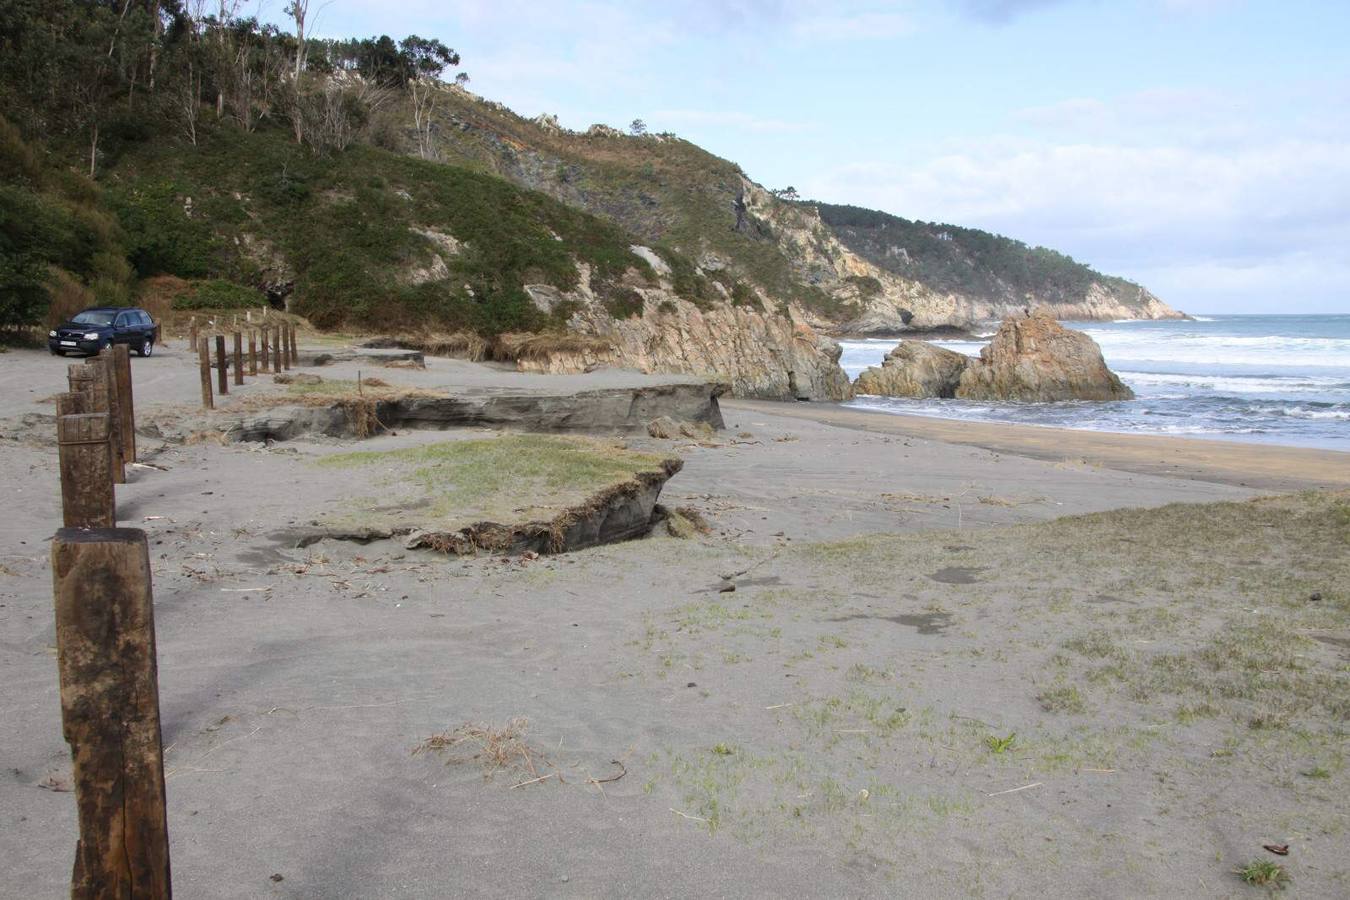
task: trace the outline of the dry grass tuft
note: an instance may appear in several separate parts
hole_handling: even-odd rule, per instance
[[[667,521],[667,531],[672,536],[680,538],[690,538],[700,535],[707,535],[712,532],[712,528],[702,513],[691,507],[686,506],[677,508],[671,512]]]
[[[491,347],[491,358],[500,361],[545,361],[555,354],[566,353],[590,353],[602,355],[613,351],[613,344],[600,338],[564,333],[547,333],[510,333],[499,335]]]
[[[482,765],[485,779],[490,779],[499,771],[512,769],[539,777],[535,759],[546,765],[547,760],[540,751],[532,749],[525,740],[528,724],[528,719],[517,717],[500,726],[488,724],[466,723],[455,728],[429,737],[413,748],[413,755],[433,752],[447,757],[447,763],[478,762]]]
[[[215,444],[219,446],[224,446],[227,442],[227,437],[226,432],[216,429],[207,429],[192,432],[185,437],[183,443],[187,445],[197,445],[211,443]]]

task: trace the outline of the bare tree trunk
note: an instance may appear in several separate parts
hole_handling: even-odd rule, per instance
[[[89,177],[94,179],[96,168],[96,158],[99,129],[97,121],[94,121],[91,126],[90,158],[89,161]]]

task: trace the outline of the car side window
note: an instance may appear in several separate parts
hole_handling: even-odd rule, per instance
[[[115,320],[115,327],[125,327],[130,324],[129,314],[125,313],[120,313]]]
[[[138,311],[133,314],[136,318],[139,325],[150,325],[151,323],[148,314],[142,311]]]

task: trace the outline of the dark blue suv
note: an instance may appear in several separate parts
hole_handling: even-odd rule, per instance
[[[126,344],[141,357],[152,355],[156,334],[156,325],[145,310],[137,308],[113,308],[91,308],[81,312],[49,333],[49,350],[56,355],[64,355],[71,351],[94,354],[115,343]]]

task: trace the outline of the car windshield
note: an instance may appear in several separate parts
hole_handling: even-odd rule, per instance
[[[73,324],[90,325],[108,325],[112,323],[115,313],[108,311],[85,311],[77,315],[71,320]]]

